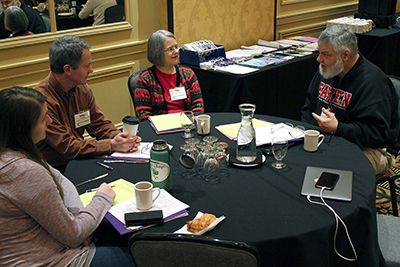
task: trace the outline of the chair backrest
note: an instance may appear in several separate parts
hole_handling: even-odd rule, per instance
[[[137,86],[137,83],[138,77],[146,70],[144,69],[137,72],[136,72],[129,77],[128,81],[128,85],[129,91],[133,102],[134,104],[134,91]]]
[[[44,23],[46,28],[46,32],[51,32],[51,24],[50,20],[47,16],[43,15],[41,15],[41,17]]]
[[[125,13],[124,6],[119,5],[115,5],[105,9],[104,13],[105,23],[111,23],[123,21],[125,20]]]
[[[395,76],[389,75],[388,76],[392,82],[394,86],[396,92],[399,98],[399,116],[400,114],[400,78]]]
[[[156,266],[171,267],[178,267],[183,266],[198,267],[202,266],[213,267],[229,266],[230,267],[258,267],[260,264],[260,257],[258,251],[252,246],[243,242],[222,240],[205,236],[185,235],[166,233],[136,233],[129,239],[129,246],[133,258],[137,267],[152,267]]]

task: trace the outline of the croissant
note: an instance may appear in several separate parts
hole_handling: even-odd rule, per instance
[[[187,227],[188,231],[195,233],[201,231],[209,226],[212,222],[216,220],[216,216],[212,214],[204,213],[201,217],[192,221],[188,221],[187,223]]]

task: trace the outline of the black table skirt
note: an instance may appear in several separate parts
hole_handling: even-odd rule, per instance
[[[400,76],[400,29],[394,29],[374,28],[373,30],[367,33],[361,34],[357,34],[359,50],[366,58],[379,67],[388,75]]]
[[[230,177],[217,184],[209,184],[200,179],[184,180],[179,174],[181,167],[177,161],[172,161],[172,168],[174,183],[173,188],[170,192],[173,196],[190,205],[189,216],[147,229],[144,231],[159,232],[174,232],[183,226],[188,220],[192,220],[198,211],[211,213],[217,216],[225,215],[226,219],[214,229],[206,234],[217,238],[243,241],[255,245],[261,254],[262,262],[261,266],[317,266],[380,266],[381,256],[377,238],[375,207],[375,179],[373,167],[358,147],[341,138],[333,136],[330,142],[325,141],[315,153],[304,152],[301,143],[291,147],[283,161],[289,166],[282,170],[273,169],[270,164],[274,161],[274,157],[268,157],[265,163],[259,167],[247,168],[229,167]],[[347,225],[358,255],[357,262],[347,262],[334,253],[333,241],[335,222],[334,215],[325,207],[309,203],[300,193],[306,166],[333,168],[353,171],[353,198],[351,202],[327,200],[328,204],[332,206]],[[122,177],[132,182],[151,180],[149,163],[138,163],[134,164],[120,163],[113,163],[114,170],[108,170],[96,164],[99,159],[72,160],[68,165],[65,174],[75,184],[108,172],[107,178],[78,187],[80,193],[89,188],[97,187],[104,181],[111,182]],[[174,146],[173,152],[176,158],[183,152],[178,148],[184,142],[179,133],[163,135],[156,135],[146,120],[139,125],[139,135],[146,141],[153,141],[157,139],[164,139]],[[215,125],[240,121],[240,113],[210,113],[212,129],[211,134],[218,137],[220,141],[226,141],[231,147],[235,147],[235,142],[228,139],[215,129]],[[340,225],[337,245],[339,252],[348,258],[353,256],[343,229]],[[256,114],[255,118],[262,118],[273,122],[290,121],[290,120]],[[295,125],[300,123],[292,120]],[[307,128],[313,128],[306,124]]]

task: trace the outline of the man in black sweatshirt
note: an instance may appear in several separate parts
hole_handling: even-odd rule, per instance
[[[320,127],[321,132],[328,133],[343,137],[349,141],[359,146],[371,162],[377,174],[383,174],[395,164],[395,156],[398,152],[400,145],[397,139],[399,134],[398,96],[391,81],[380,69],[358,53],[357,39],[354,33],[348,28],[344,26],[333,26],[323,31],[318,39],[318,45],[319,55],[317,60],[320,64],[319,69],[312,80],[307,93],[305,104],[302,108],[302,120]]]

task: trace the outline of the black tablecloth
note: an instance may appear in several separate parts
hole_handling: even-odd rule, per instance
[[[226,219],[214,229],[206,234],[217,238],[243,241],[255,245],[261,254],[262,266],[317,266],[378,266],[381,256],[377,238],[375,207],[375,180],[374,171],[368,160],[357,146],[341,138],[333,136],[330,141],[326,140],[314,154],[303,151],[302,142],[291,147],[283,161],[289,166],[282,170],[273,169],[270,165],[275,159],[269,156],[263,165],[251,168],[229,167],[230,177],[222,180],[217,184],[209,184],[200,179],[185,180],[178,175],[182,167],[176,161],[172,161],[172,168],[174,183],[173,188],[170,192],[173,196],[190,205],[189,216],[147,229],[144,231],[161,232],[174,232],[183,226],[188,220],[192,220],[198,211],[211,213],[217,216],[225,215]],[[326,207],[309,203],[300,193],[305,172],[307,166],[323,167],[353,171],[353,193],[351,202],[327,200],[328,204],[332,206],[347,225],[358,256],[357,262],[347,262],[336,255],[333,245],[334,240],[335,218]],[[106,178],[78,187],[80,193],[87,189],[99,186],[103,181],[110,182],[122,177],[132,182],[151,180],[149,163],[113,163],[114,170],[108,170],[96,164],[99,159],[86,159],[84,160],[74,160],[69,163],[65,174],[76,184],[105,173],[110,173]],[[139,125],[139,134],[145,142],[162,138],[175,147],[173,151],[176,158],[184,152],[178,148],[184,142],[179,133],[163,135],[156,135],[146,120]],[[226,141],[232,148],[236,143],[228,139],[215,129],[215,125],[240,122],[240,113],[210,113],[212,129],[211,134],[217,136],[220,141]],[[353,256],[342,226],[340,227],[337,243],[338,251],[349,258]],[[273,122],[290,121],[285,119],[267,116],[255,115],[256,118],[262,118]],[[300,123],[291,121],[295,126]]]
[[[300,108],[304,105],[307,90],[312,78],[318,69],[318,63],[316,60],[318,53],[312,55],[298,58],[279,64],[266,67],[258,71],[249,74],[239,75],[219,72],[212,70],[204,70],[194,66],[188,66],[193,69],[197,76],[202,91],[205,108],[205,112],[239,112],[238,105],[242,103],[252,103],[257,105],[256,113],[282,117],[292,119],[300,120],[301,116]]]
[[[374,28],[370,32],[362,34],[357,34],[359,50],[366,58],[379,67],[388,75],[400,76],[400,29],[394,29]]]

